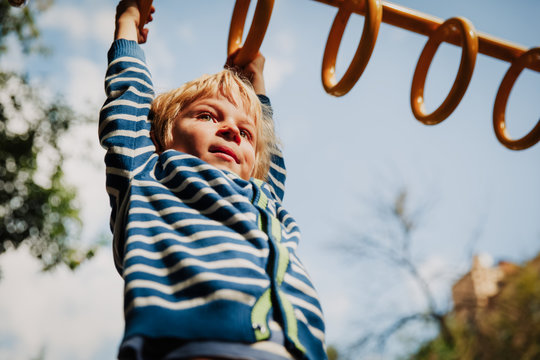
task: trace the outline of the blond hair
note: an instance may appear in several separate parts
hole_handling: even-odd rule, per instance
[[[261,103],[252,87],[251,83],[230,69],[225,69],[213,75],[204,75],[183,85],[178,88],[157,96],[152,103],[150,113],[155,142],[158,150],[165,150],[172,141],[172,126],[174,121],[183,109],[195,101],[201,99],[222,96],[236,106],[243,105],[249,116],[253,116],[257,131],[257,141],[255,147],[255,166],[252,176],[261,179],[266,180],[270,166],[272,149],[276,147],[278,142],[275,133],[271,110],[269,106]],[[236,104],[235,95],[239,95],[242,104]]]

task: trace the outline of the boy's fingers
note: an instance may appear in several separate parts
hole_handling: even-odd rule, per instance
[[[235,66],[234,61],[238,54],[240,49],[238,49],[236,50],[228,56],[226,62],[226,66],[230,67],[234,67]]]
[[[149,11],[148,17],[146,21],[146,23],[148,23],[152,21],[153,21],[153,15],[155,12],[155,7],[153,6],[151,6],[150,13]]]
[[[146,24],[153,20],[152,14],[155,10],[154,6],[152,4],[153,0],[137,0],[136,5],[138,9],[140,18],[139,23],[140,21],[140,26],[141,28]]]
[[[145,28],[143,28],[140,32],[139,43],[142,44],[146,42],[147,41],[148,33],[149,30]]]

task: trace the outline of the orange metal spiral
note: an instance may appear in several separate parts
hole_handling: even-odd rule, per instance
[[[505,122],[505,109],[510,92],[518,76],[525,67],[540,72],[540,48],[529,49],[482,33],[477,33],[469,21],[460,17],[443,20],[423,13],[381,0],[313,0],[339,8],[331,28],[323,57],[322,72],[322,80],[326,93],[341,97],[350,91],[361,75],[368,63],[376,41],[381,21],[414,32],[428,36],[428,40],[422,52],[416,67],[411,88],[411,106],[414,116],[424,124],[431,125],[439,123],[445,119],[455,110],[465,93],[473,73],[477,52],[512,63],[499,88],[494,107],[493,123],[498,140],[505,146],[514,150],[520,150],[535,145],[540,139],[540,120],[531,132],[520,139],[511,139],[507,132]],[[271,15],[274,0],[258,0],[252,25],[244,45],[241,47],[243,29],[250,0],[237,0],[232,17],[228,43],[228,55],[241,48],[234,62],[242,66],[255,58],[264,37]],[[460,66],[454,83],[447,97],[439,107],[429,115],[425,113],[423,99],[424,87],[428,70],[438,47],[443,41],[463,48]],[[335,78],[336,58],[342,37],[349,18],[353,12],[365,16],[364,28],[358,48],[349,67],[340,81]]]
[[[418,120],[427,125],[432,125],[437,124],[444,120],[455,110],[465,93],[471,79],[475,65],[478,48],[478,41],[475,29],[471,23],[466,19],[458,17],[449,19],[439,26],[430,36],[419,58],[414,74],[411,89],[411,107],[414,115]],[[459,69],[454,83],[448,95],[442,104],[434,111],[430,114],[426,114],[424,108],[424,86],[428,70],[439,45],[455,31],[459,31],[462,38],[462,54]]]
[[[241,45],[242,41],[243,30],[247,14],[249,8],[250,0],[237,0],[234,8],[229,32],[228,45],[228,56],[240,48],[238,55],[235,58],[235,64],[241,66],[245,65],[255,58],[263,41],[270,19],[274,3],[274,0],[258,0],[252,24],[243,46]]]

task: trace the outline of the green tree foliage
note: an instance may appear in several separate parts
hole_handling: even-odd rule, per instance
[[[327,352],[328,360],[339,360],[339,354],[337,348],[331,345],[330,344],[327,348]]]
[[[36,258],[42,262],[44,269],[49,269],[63,262],[73,269],[83,260],[93,256],[95,248],[83,250],[73,245],[81,227],[78,209],[75,202],[76,194],[73,188],[66,186],[62,170],[63,158],[59,145],[60,139],[80,117],[60,99],[46,100],[43,92],[29,85],[25,76],[0,70],[0,255],[10,248],[17,248],[24,244]],[[45,1],[36,1],[37,5],[33,10],[28,7],[21,9],[10,8],[7,1],[0,1],[0,56],[5,56],[8,51],[6,46],[8,36],[16,36],[26,53],[31,52],[33,45],[38,38],[39,33],[35,25],[35,16],[41,11]]]
[[[36,13],[44,10],[50,5],[50,1],[40,0],[42,1],[37,1],[36,7],[27,7],[14,9],[9,5],[8,1],[0,1],[0,55],[4,54],[8,51],[7,40],[9,35],[15,35],[23,48],[24,52],[28,53],[35,49],[33,46],[39,37],[39,31],[35,23]]]
[[[443,341],[440,336],[425,344],[411,359],[428,360],[463,360],[514,359],[527,360],[540,359],[540,254],[514,273],[505,278],[500,291],[497,295],[490,299],[488,306],[476,309],[474,316],[465,319],[452,312],[448,315],[452,319],[450,328],[455,342],[451,345]]]

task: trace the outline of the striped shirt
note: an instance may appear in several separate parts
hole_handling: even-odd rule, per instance
[[[115,265],[125,281],[124,298],[125,326],[124,342],[136,336],[156,339],[171,338],[192,341],[212,340],[260,345],[269,339],[273,330],[269,325],[275,318],[283,332],[285,348],[297,358],[325,360],[323,315],[316,292],[305,269],[296,254],[300,233],[295,221],[281,205],[284,192],[285,170],[281,153],[275,148],[267,182],[253,178],[247,181],[230,172],[218,169],[194,156],[173,150],[157,153],[149,135],[151,126],[147,116],[154,96],[153,87],[142,49],[133,41],[119,40],[113,43],[108,55],[109,62],[105,83],[107,99],[100,112],[99,135],[101,144],[106,150],[106,186],[110,199]]]

